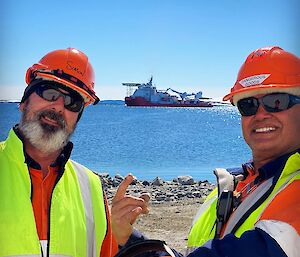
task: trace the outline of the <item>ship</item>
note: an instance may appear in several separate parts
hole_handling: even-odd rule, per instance
[[[122,83],[123,86],[127,86],[127,95],[125,98],[125,102],[126,106],[135,106],[158,107],[213,107],[213,103],[208,100],[212,98],[202,97],[202,92],[194,93],[180,92],[171,88],[164,90],[158,90],[152,83],[154,77],[151,77],[148,83]],[[137,87],[133,94],[132,93],[134,87]]]

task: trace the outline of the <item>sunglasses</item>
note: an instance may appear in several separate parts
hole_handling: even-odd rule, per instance
[[[299,97],[285,93],[271,93],[273,94],[268,94],[260,98],[251,97],[242,99],[237,102],[237,106],[242,116],[251,116],[256,114],[260,104],[264,107],[265,111],[272,113],[276,112],[280,112],[286,110],[290,108],[296,104],[300,104],[300,97]]]
[[[87,86],[84,82],[66,73],[62,70],[61,69],[53,70],[41,69],[39,69],[29,74],[29,78],[27,78],[31,81],[36,78],[38,72],[39,73],[53,75],[64,80],[66,80],[71,83],[74,84],[76,84],[77,87],[81,88],[85,91],[95,99],[94,105],[98,103],[100,100],[96,95],[94,91]]]
[[[64,100],[64,107],[68,110],[74,112],[79,112],[83,110],[84,105],[84,101],[80,94],[66,87],[62,87],[53,85],[49,85],[45,84],[46,85],[39,85],[35,90],[36,94],[38,95],[45,100],[52,102],[56,101],[60,96],[62,96]],[[60,89],[62,89],[68,93],[66,93],[61,91]]]

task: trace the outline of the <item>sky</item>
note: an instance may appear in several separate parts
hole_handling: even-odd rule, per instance
[[[88,57],[94,69],[96,78],[95,87],[98,96],[103,100],[123,100],[126,95],[126,87],[122,86],[122,82],[147,82],[153,75],[153,82],[158,89],[172,88],[182,92],[195,93],[201,90],[204,96],[220,98],[229,92],[230,87],[234,84],[239,68],[249,53],[258,48],[266,46],[277,45],[288,51],[300,56],[300,1],[296,0],[218,0],[146,0],[76,1],[61,0],[43,1],[5,0],[1,2],[0,19],[0,58],[0,99],[20,99],[26,86],[24,77],[27,69],[52,50],[73,47],[83,51]]]

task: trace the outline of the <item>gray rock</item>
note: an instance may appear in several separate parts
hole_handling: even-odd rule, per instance
[[[152,182],[151,184],[155,186],[161,186],[165,183],[164,182],[160,177],[156,177]]]
[[[99,176],[103,178],[109,178],[110,177],[109,173],[103,172],[105,173],[98,173]]]
[[[144,181],[143,180],[142,185],[147,186],[151,185],[150,184],[150,182],[146,181]]]
[[[178,180],[179,184],[184,185],[193,185],[195,182],[193,178],[191,176],[187,175],[185,176],[178,176]]]
[[[166,198],[166,196],[162,194],[158,195],[156,195],[155,198],[157,201],[164,201]]]
[[[115,180],[119,180],[123,181],[124,179],[124,177],[122,175],[118,174],[115,175]]]
[[[186,195],[186,197],[190,198],[194,198],[194,195],[190,192],[189,191]]]
[[[201,198],[202,197],[202,193],[199,191],[193,191],[192,194],[194,197],[195,198]]]

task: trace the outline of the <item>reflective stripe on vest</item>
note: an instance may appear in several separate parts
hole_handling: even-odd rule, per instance
[[[84,167],[80,164],[74,161],[72,161],[73,167],[77,174],[79,182],[81,192],[84,205],[85,216],[90,218],[91,219],[86,219],[86,236],[87,240],[86,247],[86,256],[90,257],[95,257],[97,256],[95,246],[96,246],[96,242],[94,230],[94,221],[92,205],[92,198],[90,186],[89,179]]]
[[[270,220],[263,220],[258,222],[255,226],[255,227],[260,229],[264,231],[272,237],[277,242],[288,257],[299,257],[300,247],[300,237],[296,230],[290,225],[287,223],[278,221]]]
[[[49,232],[50,232],[49,245],[49,256],[70,256],[74,257],[95,256],[99,256],[102,243],[106,233],[107,227],[106,215],[101,182],[98,176],[84,167],[69,160],[66,164],[64,173],[54,188],[51,198]],[[32,206],[31,199],[31,182],[27,166],[24,159],[23,148],[22,143],[11,129],[8,139],[0,144],[0,256],[41,256],[41,246],[38,238]]]
[[[256,190],[249,195],[238,207],[232,214],[227,224],[226,223],[226,228],[223,234],[224,235],[229,234],[237,224],[241,218],[242,217],[252,208],[253,204],[255,204],[272,186],[272,184],[273,178],[271,178],[266,181],[263,182],[260,186],[256,188]]]

